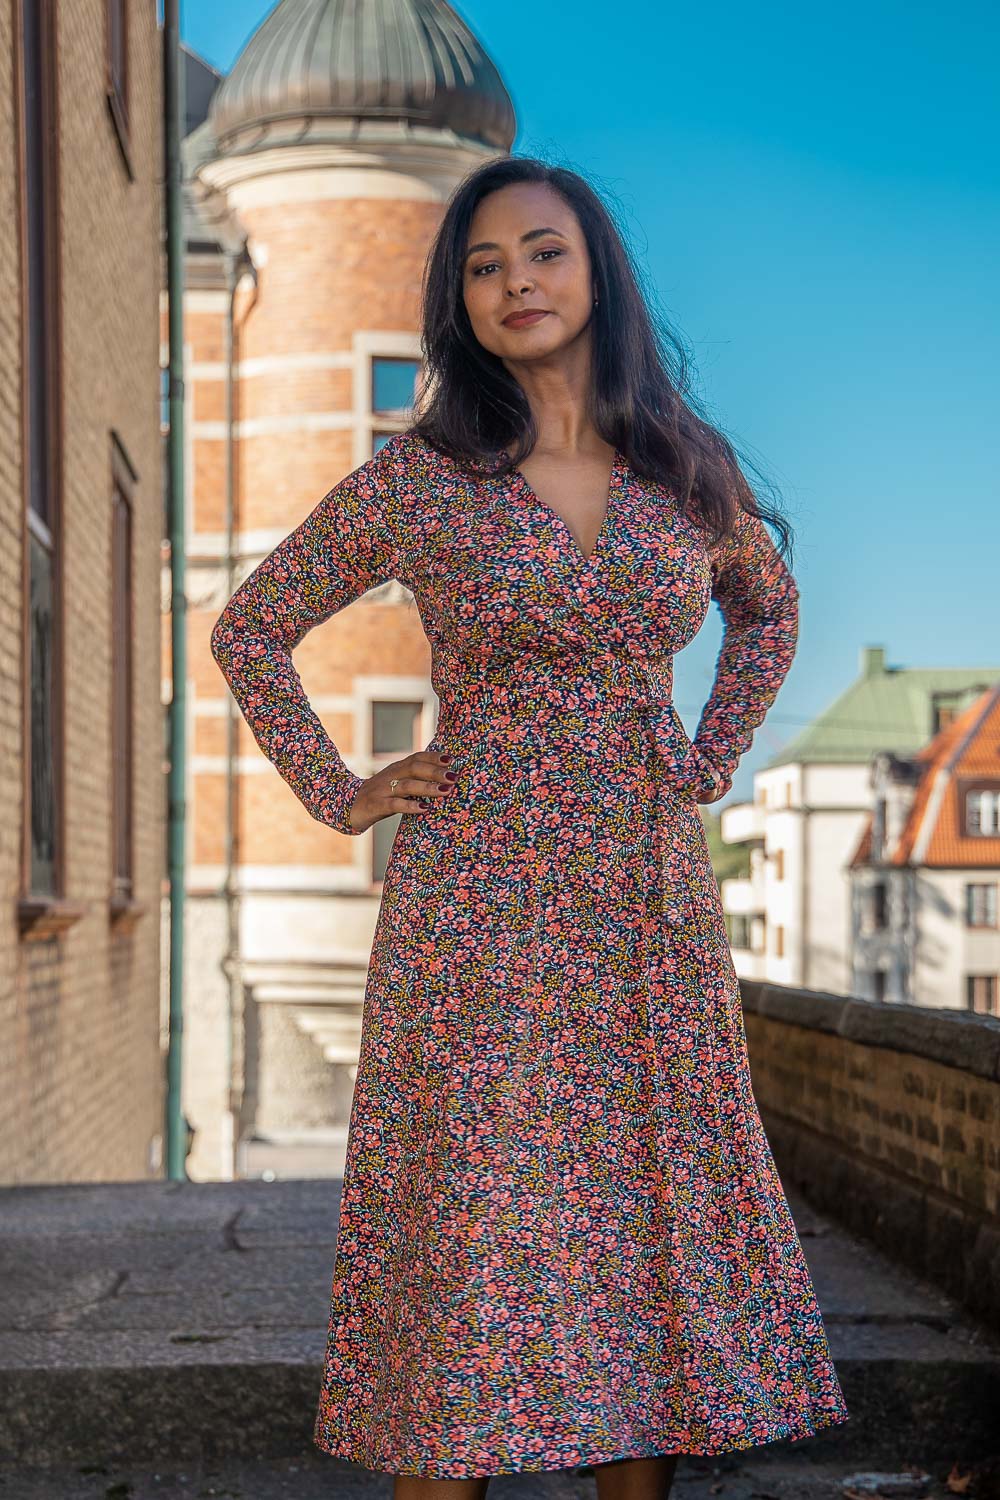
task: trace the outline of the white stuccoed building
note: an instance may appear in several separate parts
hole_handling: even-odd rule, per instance
[[[998,924],[998,883],[1000,879],[1000,681],[949,724],[912,759],[884,752],[874,756],[870,773],[874,803],[850,867],[853,970],[852,993],[865,998],[968,1010],[981,1014],[1000,1016],[1000,928]]]
[[[751,871],[746,879],[723,879],[721,888],[738,975],[840,994],[855,992],[851,864],[874,805],[872,758],[885,751],[908,759],[1000,679],[1000,668],[906,668],[886,666],[884,646],[866,646],[861,650],[859,679],[754,775],[754,801],[730,805],[720,813],[723,843],[748,845]]]

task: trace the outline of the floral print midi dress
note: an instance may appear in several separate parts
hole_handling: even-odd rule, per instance
[[[348,769],[305,696],[291,654],[306,632],[365,592],[395,577],[412,591],[429,641],[439,716],[429,749],[452,752],[457,791],[398,821],[371,949],[336,1246],[328,1334],[314,1443],[374,1470],[456,1478],[577,1467],[636,1455],[713,1454],[811,1434],[848,1417],[813,1287],[752,1093],[739,991],[698,799],[726,786],[793,661],[799,591],[760,520],[742,511],[733,535],[712,549],[666,488],[636,474],[618,451],[597,548],[586,558],[563,519],[535,495],[524,476],[484,462],[471,476],[414,433],[399,433],[331,490],[234,593],[212,630],[212,651],[261,748],[314,817],[344,835],[361,778]],[[723,613],[724,634],[711,694],[690,740],[671,701],[672,657],[696,636],[714,599]]]

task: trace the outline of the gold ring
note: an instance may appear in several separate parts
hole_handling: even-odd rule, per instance
[[[390,781],[390,792],[394,794],[395,793],[395,789],[398,784],[398,778],[395,778]]]

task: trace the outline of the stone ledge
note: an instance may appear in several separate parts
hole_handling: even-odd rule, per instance
[[[860,1000],[850,997],[777,985],[765,981],[739,980],[744,1009],[763,1017],[838,1035],[863,1045],[884,1047],[936,1061],[992,1081],[1000,1080],[1000,1018],[908,1005]]]

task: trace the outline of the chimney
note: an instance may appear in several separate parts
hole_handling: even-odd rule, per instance
[[[860,659],[860,670],[862,678],[866,678],[882,673],[886,671],[885,646],[865,646],[861,648]]]

